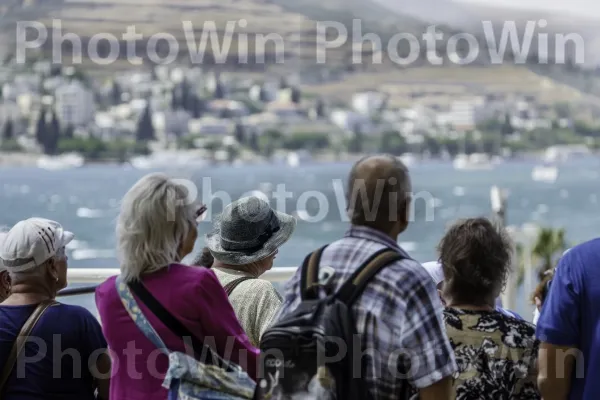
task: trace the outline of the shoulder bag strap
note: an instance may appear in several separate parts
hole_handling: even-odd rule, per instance
[[[226,286],[225,284],[224,289],[226,292],[228,297],[229,297],[239,284],[245,281],[255,279],[254,277],[241,277],[229,282]]]
[[[378,272],[391,263],[405,258],[402,254],[389,248],[385,248],[371,255],[353,274],[343,285],[335,295],[349,307],[353,304],[362,293],[367,285]]]
[[[131,318],[136,325],[149,340],[159,349],[165,354],[169,354],[169,350],[163,341],[142,312],[137,302],[131,292],[128,285],[122,282],[120,275],[115,282],[117,291],[124,306]]]
[[[200,356],[202,362],[211,365],[216,365],[226,369],[231,369],[231,364],[220,358],[210,347],[206,345],[192,333],[155,298],[141,282],[137,281],[128,284],[132,292],[136,294],[143,304],[168,328],[177,336],[183,339],[190,338],[196,356]]]
[[[27,340],[36,324],[47,309],[52,306],[58,303],[53,300],[46,300],[39,304],[25,323],[15,341],[12,348],[7,363],[3,366],[2,375],[0,375],[0,392],[1,394],[7,381],[16,363],[19,356],[22,351]]]
[[[301,301],[318,299],[319,265],[322,254],[327,246],[326,245],[311,253],[306,256],[302,265],[300,287]]]

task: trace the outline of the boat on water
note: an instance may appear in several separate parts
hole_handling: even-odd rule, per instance
[[[557,166],[548,164],[544,164],[542,165],[538,165],[533,168],[531,173],[531,177],[533,181],[549,183],[553,183],[557,180],[558,176],[558,170]]]
[[[84,157],[76,153],[70,153],[57,156],[43,156],[38,159],[36,164],[38,168],[49,170],[62,170],[74,168],[78,168],[84,165],[85,161]]]
[[[493,169],[498,160],[492,160],[487,154],[483,153],[474,153],[470,155],[464,154],[459,154],[455,157],[453,161],[453,165],[454,169],[459,170],[489,170]]]
[[[420,158],[416,155],[412,153],[403,153],[403,154],[397,157],[406,167],[409,167],[413,166],[418,163],[419,159]]]
[[[278,154],[272,158],[272,162],[277,165],[286,165],[295,168],[308,162],[312,161],[312,157],[308,151],[304,150],[295,151],[284,154]]]
[[[186,168],[198,168],[207,166],[209,163],[202,155],[197,152],[173,151],[166,151],[162,152],[155,152],[148,156],[139,156],[131,158],[129,161],[132,167],[142,170],[153,169]]]

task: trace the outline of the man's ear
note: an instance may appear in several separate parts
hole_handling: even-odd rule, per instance
[[[57,264],[55,259],[51,258],[47,263],[47,273],[49,274],[53,281],[57,280],[59,276],[57,269]]]
[[[411,201],[410,197],[407,197],[405,201],[400,205],[398,211],[398,215],[399,221],[404,228],[405,228],[409,225],[411,217]]]
[[[0,285],[4,286],[4,287],[8,288],[11,286],[11,282],[9,274],[7,271],[4,271],[0,273]]]

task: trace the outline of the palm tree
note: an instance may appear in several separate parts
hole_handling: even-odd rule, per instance
[[[535,243],[531,251],[532,266],[537,266],[537,274],[540,281],[544,278],[545,272],[551,270],[555,267],[556,263],[565,250],[569,247],[565,238],[566,234],[565,230],[562,228],[557,229],[553,228],[544,227],[539,230]],[[520,243],[517,247],[517,255],[520,262],[518,272],[518,285],[522,285],[525,275],[525,266],[524,262],[525,256],[525,249]]]

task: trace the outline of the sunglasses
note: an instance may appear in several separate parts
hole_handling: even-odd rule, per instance
[[[205,220],[207,215],[206,210],[207,212],[207,206],[205,205],[200,205],[200,207],[196,210],[195,215],[195,219],[197,223],[199,223]]]

